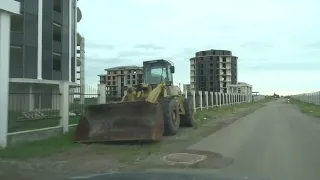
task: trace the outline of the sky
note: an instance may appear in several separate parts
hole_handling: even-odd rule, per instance
[[[320,41],[320,0],[314,0],[199,0],[93,0],[80,0],[78,4],[82,13],[82,19],[78,24],[78,30],[86,39],[86,83],[95,85],[99,82],[98,74],[104,74],[104,69],[116,66],[127,65],[137,65],[142,66],[142,61],[165,58],[173,61],[176,67],[176,72],[174,76],[174,83],[190,84],[190,58],[194,56],[197,51],[213,49],[231,50],[233,54],[238,57],[238,81],[248,83],[253,86],[253,91],[257,91],[263,94],[292,94],[319,91],[320,87]]]

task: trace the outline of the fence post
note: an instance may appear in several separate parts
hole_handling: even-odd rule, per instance
[[[69,82],[63,81],[59,83],[59,90],[61,94],[60,99],[60,118],[61,116],[60,123],[60,127],[61,125],[63,129],[63,133],[64,133],[68,132],[69,128]]]
[[[106,88],[105,84],[98,84],[98,104],[105,104],[106,102]]]
[[[225,105],[224,102],[225,104],[224,99],[224,93],[219,94],[221,95],[221,106],[224,106]]]
[[[205,97],[206,105],[206,109],[210,108],[209,107],[208,100],[208,91],[203,92],[205,93]]]
[[[199,91],[200,101],[199,99],[200,103],[200,108],[201,112],[203,109],[203,105],[202,102],[203,104],[202,100],[203,96],[202,98],[202,91]]]
[[[230,105],[229,104],[228,97],[228,93],[225,93],[225,96],[226,106]]]
[[[213,99],[214,101],[213,94],[214,96],[213,92],[210,92],[211,100],[211,106],[213,109],[214,106],[214,104]]]
[[[216,102],[216,107],[218,107],[219,103],[219,98],[218,100],[219,96],[218,98],[218,92],[215,92],[215,94],[216,100],[215,98]]]
[[[222,105],[221,93],[218,93],[219,99],[219,107],[223,106]]]
[[[196,103],[195,92],[196,91],[192,90],[192,94],[193,106],[193,111],[196,112]]]
[[[239,103],[240,105],[240,101],[239,94],[236,94],[236,97],[237,101],[236,99],[238,105]]]

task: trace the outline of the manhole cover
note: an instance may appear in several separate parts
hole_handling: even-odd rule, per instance
[[[204,155],[195,154],[185,153],[173,153],[175,154],[170,154],[166,156],[163,157],[164,161],[165,161],[170,164],[186,164],[188,165],[196,163],[205,159],[206,159],[206,156]]]

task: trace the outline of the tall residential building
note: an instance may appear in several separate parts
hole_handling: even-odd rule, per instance
[[[76,68],[76,50],[77,24],[81,19],[82,15],[80,10],[77,6],[77,0],[15,0],[21,3],[21,15],[13,15],[11,18],[11,31],[10,54],[10,78],[18,78],[44,80],[59,80],[75,82]]]
[[[190,91],[191,89],[191,85],[189,84],[183,84],[183,91],[185,92],[186,91]]]
[[[102,75],[98,75],[100,76],[100,84],[105,84],[106,86],[106,90],[107,96],[116,97],[122,97],[124,94],[124,92],[128,86],[133,86],[143,82],[143,68],[138,66],[121,66],[117,67],[105,69],[106,73],[106,74]]]
[[[228,85],[237,83],[237,57],[232,55],[232,52],[227,50],[218,50],[213,49],[209,50],[196,52],[195,57],[190,59],[190,81],[191,89],[198,91],[207,91],[222,92],[226,93]]]
[[[80,10],[77,6],[77,0],[14,0],[20,2],[20,14],[11,16],[10,39],[10,93],[26,93],[36,92],[51,93],[58,90],[58,85],[60,81],[67,81],[76,84],[76,77],[77,59],[77,53],[76,48],[80,43],[79,35],[77,32],[77,23],[83,18]],[[52,99],[41,98],[41,100],[32,100],[35,102],[30,109],[36,108],[47,106],[50,108]],[[28,99],[35,99],[31,97]]]

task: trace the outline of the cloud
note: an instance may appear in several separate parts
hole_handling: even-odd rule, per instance
[[[86,41],[85,44],[86,48],[94,49],[98,49],[111,50],[115,49],[115,46],[110,44],[99,43],[95,42],[88,40],[90,41]]]
[[[320,42],[311,42],[313,43],[309,43],[305,45],[305,47],[310,48],[320,48]]]
[[[313,71],[318,72],[320,65],[320,61],[318,62],[314,61],[304,62],[299,62],[293,61],[295,62],[261,62],[251,65],[246,64],[239,68],[243,68],[244,70],[257,71],[265,73],[268,72],[272,73],[274,71],[286,72],[287,71],[294,71],[298,73],[300,73],[306,71]]]
[[[320,88],[320,84],[310,80],[310,76],[315,77],[320,77],[320,71],[316,70],[320,61],[320,42],[316,40],[320,38],[320,21],[316,21],[320,1],[310,0],[303,1],[299,0],[264,0],[260,1],[250,0],[237,1],[231,0],[220,1],[204,0],[191,0],[187,1],[177,0],[141,0],[109,1],[95,0],[94,5],[88,1],[78,1],[83,14],[83,17],[77,29],[90,41],[86,41],[86,64],[88,68],[86,77],[88,82],[97,83],[96,74],[109,67],[123,65],[142,65],[142,61],[151,59],[170,58],[176,65],[175,81],[183,83],[190,83],[190,69],[189,60],[198,51],[209,49],[230,49],[234,55],[238,57],[239,80],[253,84],[254,88],[262,93],[266,92],[309,91],[313,89]],[[96,18],[104,19],[103,23],[97,23]],[[283,82],[273,81],[280,76]],[[296,81],[303,81],[304,85],[298,85]],[[228,7],[228,11],[224,8],[211,9],[215,7]]]
[[[272,45],[268,42],[256,41],[250,41],[252,42],[247,42],[243,44],[240,46],[241,48],[252,49],[262,49],[271,48],[274,46]]]
[[[120,57],[133,57],[146,56],[155,54],[154,52],[144,51],[143,51],[127,50],[125,51],[121,51],[117,53],[117,56]]]
[[[159,46],[152,44],[138,44],[140,45],[135,45],[134,48],[142,49],[151,50],[162,50],[166,48],[163,46]]]

